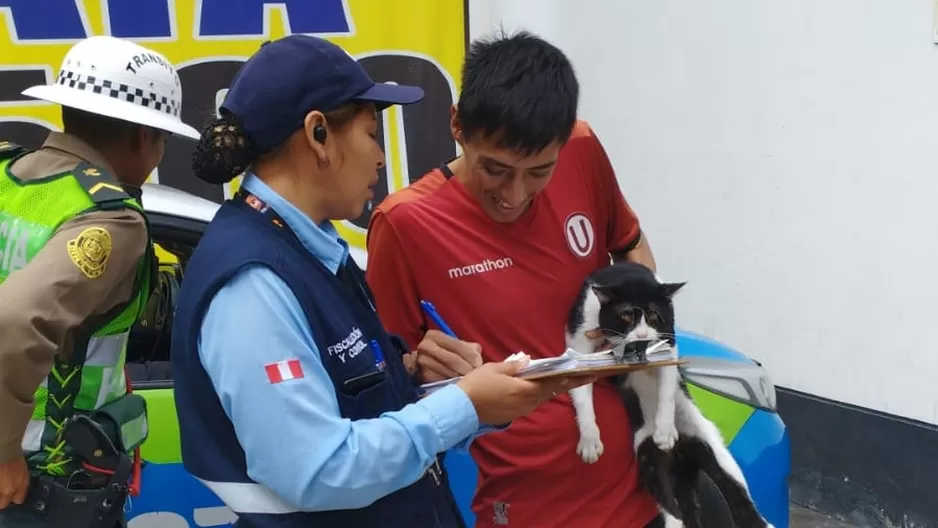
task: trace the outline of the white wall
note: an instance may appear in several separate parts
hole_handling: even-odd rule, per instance
[[[581,82],[581,116],[592,123],[610,154],[627,197],[640,215],[665,278],[691,281],[677,300],[679,322],[685,327],[718,339],[764,362],[778,385],[938,424],[938,328],[933,300],[938,298],[938,209],[932,209],[938,192],[938,51],[932,40],[933,0],[470,0],[470,24],[473,39],[499,26],[531,29],[560,46],[572,58]]]

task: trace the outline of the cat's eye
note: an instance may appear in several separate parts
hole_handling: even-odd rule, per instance
[[[621,314],[621,318],[624,322],[628,324],[632,324],[634,320],[634,318],[632,314],[628,312],[627,313],[623,313]]]
[[[656,324],[660,322],[661,320],[661,316],[656,311],[652,310],[648,312],[648,322],[652,324]]]

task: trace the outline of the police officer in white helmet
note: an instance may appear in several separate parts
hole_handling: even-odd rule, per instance
[[[164,56],[128,41],[100,35],[76,43],[66,55],[58,75],[50,85],[29,87],[23,94],[62,106],[63,133],[52,132],[39,150],[28,151],[0,138],[0,281],[0,511],[0,528],[25,527],[113,528],[125,524],[122,511],[133,475],[132,453],[146,438],[146,414],[142,397],[128,393],[123,369],[128,333],[147,300],[155,264],[148,229],[139,200],[140,187],[162,159],[169,134],[197,139],[200,133],[181,121],[182,89],[177,71]]]

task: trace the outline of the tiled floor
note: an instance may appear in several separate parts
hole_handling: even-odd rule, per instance
[[[857,527],[828,517],[798,506],[792,505],[791,510],[790,528],[857,528]]]

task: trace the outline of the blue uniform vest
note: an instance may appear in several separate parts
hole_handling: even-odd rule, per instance
[[[188,264],[175,313],[172,350],[176,405],[180,424],[182,453],[185,468],[197,478],[215,482],[252,483],[246,472],[246,457],[198,356],[197,341],[208,304],[216,292],[242,267],[249,264],[265,264],[286,282],[302,306],[323,361],[335,387],[341,415],[354,420],[377,417],[384,412],[397,410],[417,399],[416,388],[401,360],[400,349],[385,331],[374,312],[363,276],[350,257],[337,278],[305,249],[288,227],[256,211],[237,197],[225,203],[207,229]],[[415,484],[395,492],[362,509],[319,512],[295,512],[280,514],[238,512],[238,527],[265,528],[341,528],[374,527],[447,528],[464,526],[439,460]],[[374,360],[342,363],[335,354],[326,353],[330,344],[341,343],[352,330],[362,338],[348,340],[366,344],[376,339],[385,354],[387,378],[355,395],[346,394],[344,382],[373,368]],[[357,352],[374,358],[370,345]]]

